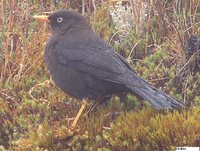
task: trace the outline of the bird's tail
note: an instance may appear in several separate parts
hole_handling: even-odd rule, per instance
[[[138,79],[141,81],[136,84],[129,84],[126,86],[130,89],[131,93],[132,93],[136,94],[140,96],[149,102],[154,108],[159,109],[170,109],[184,107],[184,105],[183,103],[179,101],[167,94],[159,90],[152,86],[142,79]]]

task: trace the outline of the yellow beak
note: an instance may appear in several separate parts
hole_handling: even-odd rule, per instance
[[[46,15],[35,15],[32,17],[39,21],[45,22],[49,22],[48,16]]]

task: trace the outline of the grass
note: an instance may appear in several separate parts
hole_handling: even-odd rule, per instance
[[[173,150],[175,146],[200,146],[200,126],[199,122],[200,86],[200,76],[199,69],[193,70],[195,59],[188,59],[184,51],[184,46],[188,37],[193,34],[199,34],[199,0],[191,0],[188,2],[176,2],[163,0],[161,1],[148,2],[144,5],[147,8],[145,22],[140,20],[143,2],[139,0],[130,2],[124,1],[123,6],[134,8],[140,6],[133,13],[134,18],[129,31],[120,38],[121,31],[115,28],[117,23],[112,21],[112,19],[108,12],[111,5],[115,4],[119,1],[104,3],[97,1],[91,3],[86,0],[84,5],[77,1],[69,2],[62,2],[55,4],[48,1],[30,1],[2,0],[0,3],[0,40],[0,112],[0,150],[92,150],[104,151],[117,150]],[[80,12],[84,12],[90,19],[93,29],[120,53],[127,58],[138,74],[150,82],[152,85],[189,104],[189,108],[179,111],[157,111],[153,109],[139,99],[132,95],[122,96],[115,96],[106,104],[99,106],[96,112],[89,117],[82,116],[78,124],[77,129],[73,132],[69,129],[72,123],[72,119],[76,114],[81,105],[80,101],[70,97],[59,90],[51,81],[43,59],[43,55],[46,41],[50,35],[50,31],[47,24],[36,22],[31,16],[47,11],[53,11],[61,8],[67,8],[74,9]]]

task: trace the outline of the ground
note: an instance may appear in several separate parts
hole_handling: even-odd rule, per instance
[[[121,151],[134,150],[172,150],[177,146],[200,146],[200,124],[199,120],[200,110],[200,77],[198,60],[199,54],[198,48],[195,54],[188,55],[186,51],[187,42],[191,35],[198,35],[199,31],[199,0],[192,0],[187,3],[182,2],[178,3],[171,1],[164,0],[154,3],[146,2],[143,10],[139,9],[132,12],[129,23],[125,22],[126,26],[120,21],[120,17],[114,18],[112,13],[114,8],[122,14],[137,6],[143,5],[141,0],[129,3],[125,2],[116,4],[117,1],[104,3],[101,1],[95,1],[95,4],[87,0],[83,6],[80,1],[62,1],[56,4],[50,1],[21,1],[10,0],[1,2],[0,33],[0,125],[0,150],[92,150],[104,151],[117,150]],[[46,41],[50,35],[50,31],[48,24],[36,22],[32,16],[43,12],[56,10],[62,8],[69,8],[84,13],[89,19],[94,30],[106,41],[116,49],[116,50],[126,58],[139,75],[156,87],[167,93],[188,104],[186,108],[178,110],[168,111],[170,110],[157,111],[152,108],[141,99],[129,94],[113,96],[107,103],[98,106],[97,110],[89,116],[81,116],[76,129],[72,130],[70,128],[74,117],[81,106],[81,102],[65,94],[58,89],[51,80],[43,59],[43,55]],[[122,32],[122,25],[129,32]],[[147,14],[140,20],[142,14]]]

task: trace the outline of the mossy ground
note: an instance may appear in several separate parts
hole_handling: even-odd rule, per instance
[[[46,41],[50,34],[50,31],[47,24],[36,22],[31,16],[46,11],[53,11],[59,8],[73,8],[79,11],[81,4],[77,1],[67,2],[62,2],[56,5],[49,1],[26,1],[4,0],[1,2],[0,33],[0,126],[0,150],[76,150],[91,150],[104,151],[117,150],[121,151],[134,150],[174,150],[174,146],[200,146],[200,70],[194,70],[193,66],[195,59],[189,61],[185,55],[184,50],[184,43],[190,34],[198,34],[199,26],[198,22],[199,4],[197,0],[188,3],[183,5],[184,14],[179,14],[175,13],[174,2],[161,0],[154,4],[147,3],[148,8],[148,15],[146,23],[142,28],[145,32],[138,34],[135,29],[137,22],[123,40],[118,41],[117,32],[115,26],[107,12],[111,3],[102,3],[99,1],[92,5],[87,1],[85,10],[90,18],[93,29],[98,33],[120,53],[127,58],[138,74],[150,82],[156,87],[189,104],[189,107],[176,111],[157,111],[153,109],[147,104],[141,101],[141,99],[131,95],[125,95],[113,96],[110,101],[99,106],[96,111],[89,116],[81,116],[76,129],[70,130],[73,118],[81,106],[81,102],[62,93],[51,81],[43,59],[44,48]],[[152,5],[156,8],[158,14],[152,14]],[[96,5],[97,10],[93,11]]]

